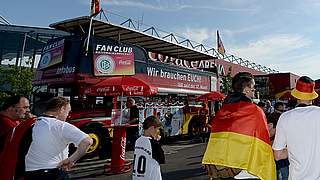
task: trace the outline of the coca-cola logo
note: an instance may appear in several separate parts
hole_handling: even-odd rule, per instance
[[[123,160],[125,160],[125,153],[126,141],[126,137],[121,137],[121,153],[120,158]]]
[[[96,92],[97,91],[99,93],[110,92],[110,87],[104,87],[102,88],[97,88]]]
[[[121,65],[131,65],[131,60],[120,60],[119,63]]]
[[[127,86],[125,90],[128,91],[143,91],[143,86],[128,86],[128,88]]]

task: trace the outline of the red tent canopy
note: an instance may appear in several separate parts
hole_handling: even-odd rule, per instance
[[[88,87],[85,89],[84,93],[88,95],[99,96],[118,96],[122,95],[131,96],[143,96],[152,95],[157,93],[157,88],[153,87],[149,85],[145,82],[134,77],[130,76],[118,76],[116,77],[110,77],[105,79],[98,83]]]
[[[196,100],[199,101],[222,101],[225,97],[225,95],[217,91],[213,91],[215,92],[210,92],[202,95],[197,98]]]

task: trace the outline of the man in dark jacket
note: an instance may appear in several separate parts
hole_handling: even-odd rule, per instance
[[[132,127],[127,128],[127,149],[129,150],[133,150],[134,148],[135,141],[138,139],[139,135],[139,110],[136,104],[135,105],[135,100],[132,98],[128,98],[126,104],[127,108],[129,108],[129,115],[130,113],[128,124],[132,125]]]

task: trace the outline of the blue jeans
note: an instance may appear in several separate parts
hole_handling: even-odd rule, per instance
[[[289,166],[284,166],[286,167],[282,167],[278,169],[277,170],[277,180],[288,180],[289,172]]]
[[[277,176],[277,180],[288,180],[289,172],[289,160],[287,159],[281,159],[283,160],[276,161]]]

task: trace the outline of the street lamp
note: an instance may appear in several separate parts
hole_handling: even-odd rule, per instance
[[[27,38],[28,34],[35,32],[32,30],[28,32],[25,32],[24,34],[24,38],[22,50],[21,57],[21,59],[19,63],[19,64],[20,69],[22,65],[22,61],[24,57],[24,55],[26,43]]]

